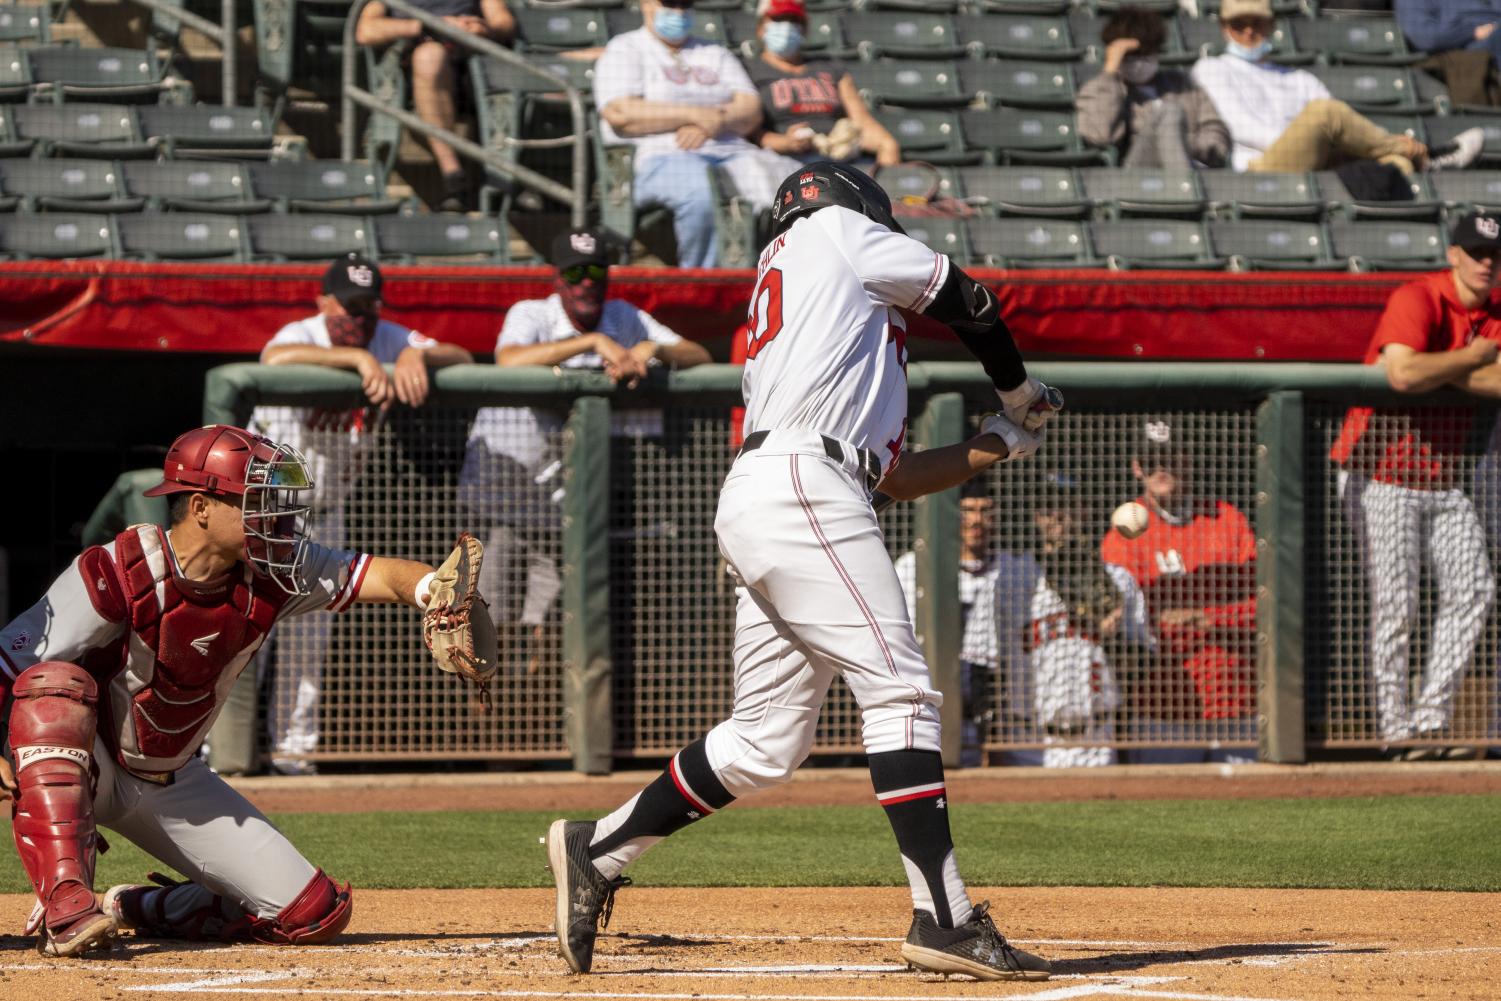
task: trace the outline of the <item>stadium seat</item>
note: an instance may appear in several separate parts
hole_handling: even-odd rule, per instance
[[[1105,151],[1085,148],[1079,140],[1074,115],[1070,112],[1000,108],[992,110],[972,110],[959,113],[967,149],[983,151],[997,164],[1019,164],[1086,165],[1109,162]]]
[[[513,13],[516,19],[518,50],[528,53],[548,53],[604,45],[608,40],[605,14],[597,9],[559,7],[550,9],[516,9]]]
[[[1085,55],[1084,47],[1075,45],[1067,18],[1055,16],[1012,14],[990,14],[983,16],[969,16],[956,19],[960,41],[968,47],[975,56],[1040,61],[1076,61]]]
[[[132,195],[146,198],[148,207],[195,212],[246,214],[268,211],[271,207],[270,200],[252,198],[250,181],[245,165],[239,162],[191,161],[143,161],[125,161],[121,165],[126,190]]]
[[[1320,171],[1315,175],[1321,199],[1328,207],[1331,214],[1350,219],[1361,218],[1396,220],[1432,221],[1438,220],[1442,206],[1429,190],[1426,183],[1427,174],[1419,174],[1407,178],[1414,198],[1407,200],[1359,201],[1351,194],[1335,171]]]
[[[1274,15],[1300,15],[1305,11],[1304,0],[1271,0],[1270,4]],[[1217,19],[1221,4],[1220,0],[1197,0],[1201,17],[1213,17]],[[1127,0],[1110,0],[1117,4],[1123,4]],[[1178,6],[1175,2],[1171,6]]]
[[[963,168],[959,173],[959,182],[965,201],[999,215],[1068,218],[1084,218],[1090,207],[1082,193],[1078,179],[1073,169],[1066,167],[1032,166],[1001,167],[991,166]]]
[[[1300,51],[1321,53],[1330,62],[1352,64],[1407,64],[1415,60],[1396,21],[1389,18],[1365,18],[1343,19],[1319,18],[1294,18],[1287,21]]]
[[[149,212],[115,218],[121,255],[127,258],[149,260],[221,262],[240,262],[247,259],[246,217],[188,212]]]
[[[625,6],[625,0],[578,0],[578,2],[569,4],[570,7],[579,7],[602,10],[620,8]],[[558,9],[557,0],[521,0],[510,5],[512,10],[533,8],[543,10]]]
[[[257,260],[329,260],[350,252],[373,254],[371,226],[365,218],[353,216],[305,214],[269,214],[244,216],[247,223],[251,256]]]
[[[1402,66],[1326,66],[1312,65],[1307,68],[1324,83],[1334,98],[1344,101],[1362,112],[1407,114],[1420,112],[1421,108],[1411,71]]]
[[[1103,214],[1109,217],[1139,215],[1201,218],[1206,207],[1206,200],[1198,181],[1197,172],[1191,169],[1133,168],[1097,167],[1084,170],[1080,174],[1084,196]]]
[[[144,198],[126,195],[122,185],[120,172],[115,162],[104,160],[74,159],[25,159],[0,159],[0,190],[20,197],[23,208],[78,212],[112,213],[137,211],[144,205]]]
[[[344,27],[351,5],[350,0],[254,0],[255,47],[259,80],[277,92],[284,92],[292,83],[321,95],[333,96],[341,85]]]
[[[1387,221],[1340,221],[1331,224],[1330,233],[1334,256],[1351,260],[1353,268],[1362,271],[1401,271],[1436,270],[1445,266],[1445,243],[1441,227],[1431,223]]]
[[[1096,222],[1091,225],[1091,236],[1096,252],[1107,259],[1112,269],[1123,270],[1142,268],[1212,270],[1224,268],[1226,260],[1215,256],[1202,223],[1193,221],[1163,219],[1159,220],[1123,220]]]
[[[481,144],[509,159],[568,184],[569,151],[550,147],[532,151],[517,144],[521,141],[571,136],[573,127],[565,92],[555,89],[557,85],[536,74],[524,73],[493,60],[477,57],[469,60],[470,79],[475,97]],[[586,128],[593,128],[594,114],[589,96],[592,89],[594,62],[552,56],[532,58],[531,63],[563,77],[580,92],[585,106]],[[488,210],[514,193],[514,183],[497,171],[487,170],[480,203]]]
[[[0,157],[16,157],[30,155],[36,143],[34,139],[20,137],[16,130],[16,124],[9,105],[0,102]]]
[[[120,158],[150,157],[156,153],[156,144],[142,139],[135,107],[101,103],[16,105],[10,111],[15,139],[37,143],[44,155]]]
[[[970,0],[968,6],[974,13],[982,15],[1000,14],[1043,15],[1062,15],[1074,6],[1073,0]]]
[[[0,6],[0,43],[29,43],[46,44],[50,39],[50,13],[47,4],[25,5],[7,3]]]
[[[951,111],[927,109],[906,109],[889,107],[878,109],[874,112],[876,119],[899,141],[904,159],[920,160],[939,165],[976,164],[983,154],[966,151],[957,114]]]
[[[962,0],[863,0],[862,9],[874,10],[929,13],[956,13],[962,5]]]
[[[376,247],[382,261],[401,263],[419,263],[429,260],[450,262],[467,261],[489,264],[507,264],[508,231],[505,223],[494,217],[473,218],[462,214],[435,213],[426,215],[393,215],[374,218]]]
[[[1501,166],[1501,113],[1483,114],[1467,114],[1425,117],[1424,121],[1429,144],[1433,146],[1440,146],[1450,142],[1462,131],[1477,126],[1484,128],[1485,140],[1481,153],[1474,166]]]
[[[965,221],[973,260],[992,266],[1008,268],[1054,268],[1099,267],[1104,263],[1094,255],[1085,224],[1079,221],[1046,219],[999,219],[976,218]]]
[[[930,107],[960,107],[969,103],[974,95],[960,92],[959,67],[953,62],[884,60],[870,63],[851,63],[848,67],[857,86],[869,103],[915,108]]]
[[[162,105],[142,106],[139,110],[142,135],[149,141],[157,141],[169,157],[198,155],[206,152],[211,156],[264,157],[269,156],[275,136],[276,118],[272,110],[247,107],[227,107],[200,104],[188,106]]]
[[[1077,92],[1073,67],[1067,64],[1010,60],[987,60],[982,62],[968,61],[960,66],[960,87],[967,94],[974,94],[986,104],[1026,108],[1073,109]]]
[[[270,200],[283,210],[358,215],[378,214],[398,211],[407,204],[403,200],[388,197],[384,179],[376,166],[363,161],[312,160],[253,162],[249,166],[254,195]]]
[[[959,187],[954,169],[910,162],[901,164],[878,167],[874,178],[888,194],[894,204],[899,203],[904,199],[916,204],[923,204],[935,198],[953,198],[959,196]]]
[[[154,49],[103,48],[75,46],[49,46],[26,51],[32,78],[39,93],[60,93],[65,96],[111,100],[130,98],[154,98],[166,91],[176,90],[188,94],[192,93],[185,81],[166,75],[164,67],[157,62]]]
[[[1439,172],[1431,177],[1430,182],[1436,197],[1448,208],[1463,211],[1478,209],[1489,211],[1501,211],[1501,171],[1484,171],[1468,170]]]
[[[1200,171],[1199,178],[1212,211],[1221,217],[1252,218],[1268,218],[1315,221],[1323,215],[1324,206],[1313,178],[1309,174],[1287,173],[1239,172],[1223,169]]]
[[[968,260],[969,253],[964,234],[963,219],[935,216],[904,216],[898,213],[896,218],[908,235],[936,251],[950,256],[956,260]]]
[[[6,46],[0,48],[0,100],[15,100],[24,99],[32,89],[32,82],[29,64],[22,49]]]
[[[884,57],[903,59],[941,59],[958,57],[964,53],[964,47],[958,37],[954,19],[944,14],[909,12],[867,12],[847,13],[842,19],[842,30],[845,38],[852,42],[862,58],[869,60]]]
[[[20,258],[66,259],[113,256],[115,244],[110,216],[96,214],[54,213],[21,213],[8,215],[0,227],[0,254]]]
[[[1321,226],[1315,223],[1278,220],[1217,220],[1208,225],[1215,254],[1229,258],[1231,270],[1327,270],[1344,267],[1344,262],[1335,263],[1329,256],[1327,238]]]

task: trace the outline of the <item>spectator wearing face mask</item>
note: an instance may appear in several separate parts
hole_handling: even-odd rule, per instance
[[[1311,73],[1271,62],[1273,18],[1269,0],[1224,0],[1219,14],[1227,48],[1223,55],[1198,60],[1192,72],[1193,81],[1208,94],[1229,128],[1232,141],[1231,163],[1235,170],[1299,172],[1327,169],[1352,161],[1369,160],[1391,165],[1407,176],[1421,170],[1460,169],[1474,161],[1484,144],[1484,130],[1478,127],[1460,133],[1451,144],[1433,150],[1409,136],[1389,133],[1341,101],[1334,100],[1325,85]]]
[[[872,154],[878,167],[901,163],[901,149],[896,139],[872,114],[859,93],[851,75],[837,62],[807,60],[803,52],[807,23],[805,0],[761,0],[758,9],[757,33],[763,50],[749,68],[749,75],[760,93],[763,119],[757,140],[763,148],[806,162],[823,159],[852,160]]]
[[[799,167],[798,162],[752,144],[745,137],[760,127],[761,109],[758,93],[737,58],[721,45],[690,37],[693,23],[692,0],[641,0],[642,28],[613,37],[594,68],[594,93],[604,145],[630,144],[635,147],[632,199],[636,207],[666,206],[672,213],[679,267],[717,267],[720,258],[715,236],[715,202],[709,173],[716,168],[728,175],[737,193],[756,211],[769,208],[782,179]]]
[[[1137,7],[1124,7],[1109,18],[1101,31],[1106,55],[1101,72],[1081,87],[1077,100],[1080,136],[1091,145],[1119,150],[1123,167],[1217,167],[1226,164],[1230,147],[1230,133],[1210,98],[1181,71],[1160,69],[1157,58],[1166,41],[1166,26],[1160,14]]]

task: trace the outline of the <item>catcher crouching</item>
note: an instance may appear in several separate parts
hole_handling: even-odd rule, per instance
[[[110,947],[121,929],[157,938],[295,944],[328,943],[346,927],[352,914],[352,891],[315,868],[260,812],[195,756],[237,678],[279,619],[314,611],[342,612],[356,602],[407,603],[424,610],[423,634],[440,665],[484,686],[495,671],[494,636],[483,601],[473,588],[483,553],[467,535],[438,572],[422,563],[323,548],[300,531],[312,482],[299,452],[236,427],[218,425],[192,430],[175,440],[165,460],[163,482],[146,493],[170,496],[170,529],[140,524],[79,555],[37,604],[0,630],[0,696],[9,695],[7,757],[0,761],[0,784],[12,799],[15,845],[38,898],[27,927],[44,956],[75,956]],[[98,900],[93,884],[96,851],[105,850],[95,825],[101,823],[188,878],[180,883],[154,875],[152,884],[114,886]]]

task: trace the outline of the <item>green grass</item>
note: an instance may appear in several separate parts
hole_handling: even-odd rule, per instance
[[[962,871],[972,885],[1214,886],[1499,891],[1501,883],[1501,796],[1287,800],[1149,801],[956,805],[952,818]],[[538,887],[551,885],[539,839],[553,815],[531,812],[450,812],[438,813],[296,814],[274,818],[307,857],[331,873],[364,888],[467,887]],[[639,884],[657,886],[775,886],[906,885],[893,838],[881,812],[873,806],[731,810],[679,833],[631,869]],[[153,863],[118,836],[100,861],[97,885],[140,880]],[[13,853],[0,866],[0,892],[24,892],[30,888]]]

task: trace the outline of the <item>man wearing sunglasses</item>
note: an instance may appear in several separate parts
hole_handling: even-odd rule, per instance
[[[1224,0],[1219,14],[1227,48],[1223,55],[1199,59],[1192,72],[1193,81],[1208,94],[1229,128],[1232,141],[1231,164],[1237,171],[1304,172],[1333,168],[1347,162],[1368,160],[1390,165],[1406,175],[1428,170],[1463,169],[1476,159],[1484,143],[1484,130],[1477,127],[1460,133],[1453,142],[1432,150],[1409,136],[1388,132],[1331,95],[1325,84],[1310,72],[1272,63],[1274,25],[1270,0]]]
[[[561,448],[562,415],[546,409],[526,407],[486,407],[475,415],[460,476],[459,500],[473,524],[491,526],[478,534],[487,544],[481,582],[502,639],[501,649],[535,662],[542,629],[561,586],[556,549],[559,536],[557,500],[562,497]],[[615,382],[634,387],[653,364],[685,369],[711,361],[709,353],[626,301],[608,298],[609,252],[604,237],[594,230],[563,231],[553,242],[551,257],[555,268],[554,293],[545,299],[518,302],[507,312],[494,357],[499,366],[551,366],[576,369],[603,369]],[[614,411],[614,432],[650,436],[661,435],[661,410],[629,409]]]
[[[344,505],[359,475],[373,413],[384,413],[398,403],[414,408],[424,405],[430,389],[428,369],[472,362],[472,354],[458,345],[442,343],[382,317],[383,276],[375,263],[353,252],[332,263],[323,276],[316,315],[286,325],[264,346],[260,361],[266,365],[311,364],[357,372],[370,407],[342,411],[288,406],[256,406],[249,425],[251,431],[299,449],[306,456],[315,486],[309,497],[308,532],[315,541],[335,549],[345,546]],[[314,770],[302,756],[315,751],[320,737],[318,715],[322,669],[331,636],[327,619],[302,618],[278,627],[271,642],[264,644],[258,669],[275,671],[268,716],[273,772],[303,775]]]

